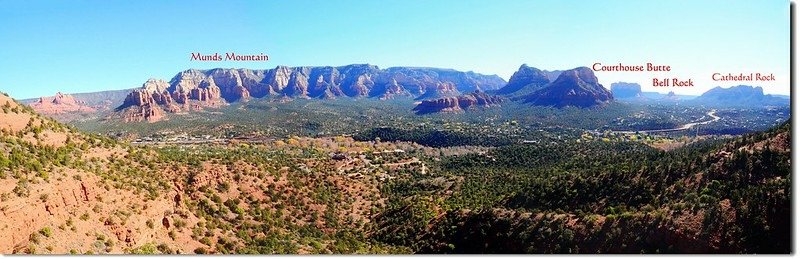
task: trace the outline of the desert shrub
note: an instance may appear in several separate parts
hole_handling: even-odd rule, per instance
[[[51,237],[52,235],[52,229],[49,227],[44,227],[38,232],[41,234],[46,237]]]

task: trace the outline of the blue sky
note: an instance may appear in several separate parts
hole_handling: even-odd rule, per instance
[[[0,90],[20,99],[63,92],[83,92],[137,87],[150,77],[168,80],[178,72],[190,68],[228,67],[262,69],[283,65],[341,65],[370,62],[383,68],[393,66],[423,66],[451,68],[499,75],[506,79],[523,63],[549,70],[589,66],[595,63],[640,65],[648,62],[673,66],[670,73],[597,72],[597,76],[605,86],[617,81],[639,82],[648,91],[674,91],[681,94],[699,94],[715,85],[730,86],[740,83],[710,81],[712,73],[762,72],[775,74],[778,81],[746,83],[761,86],[769,93],[789,94],[789,1],[676,0],[672,1],[608,0],[604,1],[560,0],[477,1],[451,0],[233,1],[0,1]],[[188,60],[192,52],[266,54],[271,57],[269,62],[200,62]],[[692,88],[652,88],[652,77],[692,78],[697,86]]]

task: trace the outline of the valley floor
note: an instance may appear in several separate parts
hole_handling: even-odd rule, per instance
[[[204,134],[182,133],[146,135],[129,142],[86,133],[37,114],[13,102],[0,116],[0,193],[0,252],[49,254],[160,253],[289,254],[528,253],[790,253],[790,125],[788,121],[765,131],[730,137],[629,133],[558,127],[524,127],[512,120],[494,121],[495,129],[468,122],[451,122],[440,128],[374,128],[351,135],[313,136],[271,136],[267,134]],[[725,122],[734,111],[705,114],[720,117],[707,125]],[[692,123],[705,122],[700,114]],[[315,130],[327,127],[323,122]]]

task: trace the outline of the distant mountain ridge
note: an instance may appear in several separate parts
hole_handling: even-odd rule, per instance
[[[136,88],[131,88],[129,89],[111,90],[94,92],[74,93],[67,94],[59,92],[52,96],[44,96],[37,98],[22,99],[18,101],[27,105],[42,101],[40,99],[47,99],[54,100],[59,94],[64,95],[68,95],[76,101],[80,102],[85,105],[94,107],[103,106],[115,107],[120,105],[128,94]]]
[[[52,96],[43,96],[38,98],[24,99],[19,102],[30,106],[36,112],[56,118],[61,120],[68,121],[85,116],[93,116],[99,113],[109,111],[118,106],[122,103],[126,96],[132,89],[125,89],[121,90],[114,90],[95,92],[68,94],[59,92]]]
[[[762,87],[755,87],[747,85],[738,85],[726,88],[718,86],[707,91],[698,97],[692,100],[694,103],[715,106],[730,106],[734,107],[749,106],[780,105],[789,105],[789,99],[784,98],[767,94],[765,95]]]
[[[636,83],[620,82],[616,82],[611,84],[611,91],[614,97],[621,99],[626,98],[634,98],[642,96],[641,86]]]
[[[383,70],[376,66],[367,64],[355,64],[337,67],[295,67],[279,66],[275,68],[263,70],[243,69],[218,69],[202,70],[191,69],[179,73],[168,82],[156,79],[151,79],[144,83],[142,87],[131,92],[117,109],[125,121],[155,121],[161,119],[164,113],[199,109],[209,106],[214,106],[268,96],[282,96],[300,98],[318,98],[322,99],[342,97],[390,99],[400,96],[406,96],[425,99],[430,98],[451,97],[477,90],[484,91],[497,89],[506,84],[505,80],[496,75],[484,75],[472,72],[462,72],[450,69],[409,67],[391,67]]]

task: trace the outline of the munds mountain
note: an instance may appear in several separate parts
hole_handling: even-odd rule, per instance
[[[121,106],[117,108],[122,119],[129,121],[156,121],[162,118],[165,112],[172,113],[218,106],[233,102],[245,101],[251,98],[262,98],[266,96],[283,96],[291,98],[314,98],[327,99],[341,97],[387,99],[403,96],[424,99],[457,96],[463,92],[494,90],[504,85],[505,81],[497,76],[488,76],[475,73],[433,68],[396,67],[385,69],[366,64],[335,67],[289,67],[281,66],[267,70],[233,69],[189,70],[180,73],[168,82],[156,79],[151,79],[144,83],[142,87],[130,93]]]

